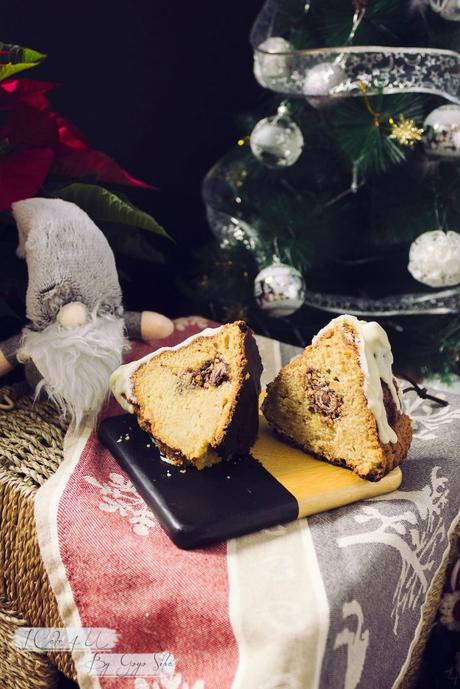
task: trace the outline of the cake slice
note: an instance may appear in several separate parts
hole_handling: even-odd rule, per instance
[[[164,347],[135,362],[120,367],[111,375],[111,389],[123,408],[137,415],[139,425],[150,435],[167,460],[174,464],[194,464],[198,469],[217,463],[221,458],[246,453],[256,439],[258,428],[258,400],[262,367],[260,356],[252,331],[242,320],[213,329],[209,328],[173,347]]]
[[[408,451],[412,437],[411,420],[401,409],[398,387],[392,372],[393,357],[387,335],[381,326],[375,322],[363,322],[353,316],[345,315],[332,320],[313,340],[312,344],[290,363],[283,367],[273,382],[269,384],[263,406],[263,412],[271,427],[288,441],[335,464],[347,467],[364,479],[376,481],[402,462]]]

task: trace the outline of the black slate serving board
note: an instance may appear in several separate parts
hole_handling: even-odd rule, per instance
[[[221,463],[199,471],[193,468],[182,470],[161,460],[157,449],[149,435],[140,429],[134,416],[127,414],[107,418],[101,422],[98,432],[100,440],[126,472],[146,502],[155,514],[166,533],[178,547],[186,549],[199,547],[297,519],[299,515],[299,504],[295,497],[257,461],[249,456]]]

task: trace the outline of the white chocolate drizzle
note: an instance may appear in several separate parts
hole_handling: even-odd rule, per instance
[[[216,328],[208,328],[191,336],[183,341],[172,347],[162,347],[150,353],[138,360],[120,366],[113,372],[110,378],[110,387],[114,396],[122,408],[129,413],[134,414],[136,402],[133,389],[133,375],[138,368],[149,360],[165,351],[174,351],[186,346],[199,337],[209,337],[217,334],[225,326],[220,326]]]
[[[387,385],[397,409],[401,410],[399,394],[392,372],[393,357],[390,344],[385,330],[376,322],[359,321],[355,316],[343,315],[334,319],[313,338],[313,344],[326,332],[337,325],[349,324],[357,335],[356,341],[362,370],[364,375],[363,389],[367,402],[368,407],[375,418],[380,441],[383,445],[389,442],[396,443],[398,439],[395,432],[388,422],[383,399],[382,381]]]

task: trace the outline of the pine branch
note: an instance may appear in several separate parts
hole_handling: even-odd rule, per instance
[[[394,96],[378,96],[367,99],[371,110],[379,115],[377,119],[367,108],[363,98],[350,99],[336,112],[335,132],[338,146],[352,165],[356,165],[359,174],[364,175],[371,173],[381,174],[387,172],[392,166],[400,164],[406,160],[409,149],[399,145],[389,138],[390,129],[388,123],[389,116],[396,120],[400,114],[419,123],[423,117],[423,101],[421,97],[411,94],[402,94]]]

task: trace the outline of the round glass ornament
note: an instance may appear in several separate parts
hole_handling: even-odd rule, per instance
[[[459,0],[429,0],[429,3],[432,9],[439,14],[445,19],[451,21],[460,21],[460,4]]]
[[[423,125],[424,133],[423,139],[425,151],[430,157],[449,159],[458,159],[460,156],[460,105],[448,104],[439,107],[432,111],[426,118]]]
[[[434,230],[424,233],[414,240],[410,247],[408,271],[417,281],[434,288],[453,286],[460,284],[460,234],[453,231]]]
[[[329,62],[321,62],[307,71],[303,85],[303,91],[308,102],[314,107],[318,109],[327,108],[335,104],[335,99],[331,92],[337,86],[345,79],[345,73],[341,66],[337,63]]]
[[[298,159],[302,152],[304,142],[302,132],[296,123],[286,114],[279,114],[260,120],[252,131],[250,138],[250,145],[252,153],[265,166],[271,168],[282,168],[292,166]]]
[[[265,88],[274,88],[285,80],[289,74],[289,67],[288,63],[289,55],[293,50],[293,46],[285,38],[273,36],[268,38],[260,44],[254,54],[254,75],[259,84]]]
[[[292,266],[276,261],[259,272],[255,279],[254,286],[254,293],[257,304],[263,310],[270,316],[275,317],[286,317],[291,315],[299,309],[304,302],[306,287],[302,274]]]

